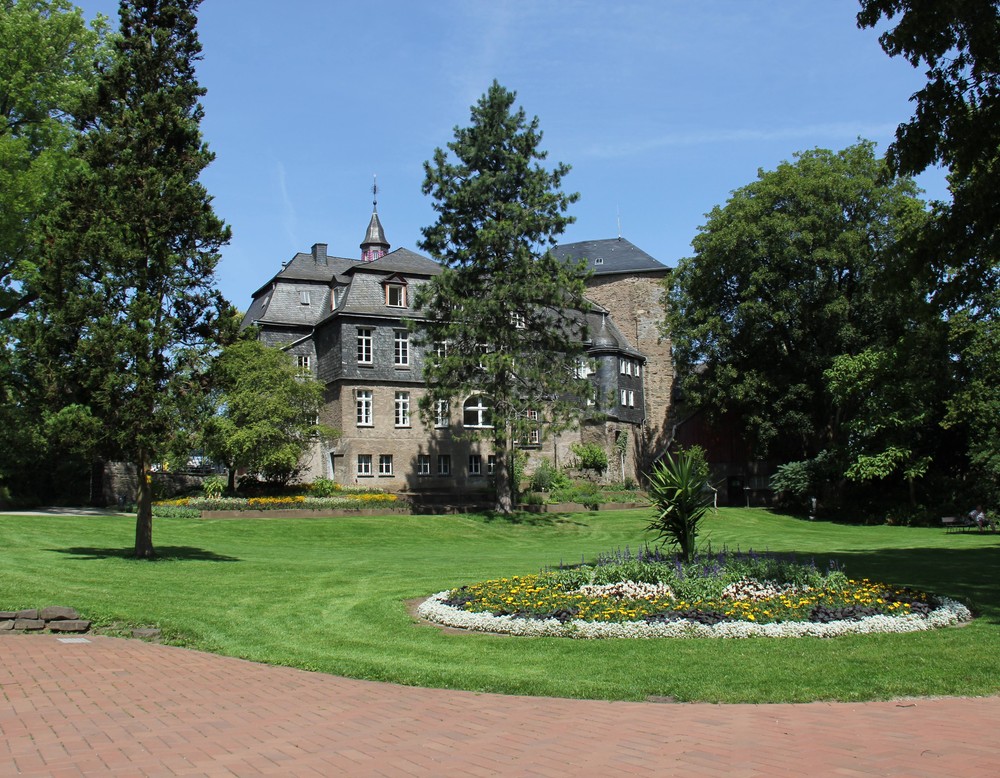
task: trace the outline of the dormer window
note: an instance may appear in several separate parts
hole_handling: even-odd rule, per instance
[[[407,308],[407,286],[405,280],[400,277],[396,276],[383,283],[385,294],[385,303],[387,307],[402,308]]]

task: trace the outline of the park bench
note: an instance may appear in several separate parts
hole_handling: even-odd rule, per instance
[[[941,517],[941,521],[947,532],[959,532],[974,528],[978,529],[978,525],[967,516],[959,517],[951,516]]]
[[[970,529],[979,529],[978,524],[967,516],[957,517],[950,516],[946,517],[942,517],[941,521],[947,532],[963,532]],[[995,521],[988,519],[986,525],[992,532],[997,533],[997,526]]]

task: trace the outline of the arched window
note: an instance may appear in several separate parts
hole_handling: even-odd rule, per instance
[[[466,400],[463,406],[463,426],[467,428],[492,428],[491,409],[486,398],[481,395],[473,395]]]

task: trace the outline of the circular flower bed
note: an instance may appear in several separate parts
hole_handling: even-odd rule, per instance
[[[541,572],[537,575],[495,579],[435,594],[418,607],[418,616],[451,627],[508,634],[586,638],[721,637],[822,637],[879,632],[906,632],[933,629],[972,619],[969,609],[955,601],[910,589],[848,578],[835,563],[822,572],[813,564],[768,554],[720,552],[703,554],[687,565],[645,550],[634,556],[627,551],[599,557],[597,563]]]

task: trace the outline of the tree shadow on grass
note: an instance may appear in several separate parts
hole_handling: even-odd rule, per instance
[[[172,561],[240,562],[239,558],[223,555],[201,548],[185,546],[157,546],[155,550],[155,556],[151,559],[141,561],[161,562]],[[130,560],[136,560],[134,547],[117,548],[73,547],[64,549],[47,549],[56,553],[65,554],[81,560],[97,560],[115,558]]]
[[[586,526],[585,522],[570,518],[573,514],[561,513],[537,513],[525,511],[515,511],[509,514],[505,514],[494,511],[488,511],[474,515],[482,518],[485,523],[489,523],[531,526],[554,526],[560,524],[569,524],[577,526]]]
[[[855,579],[867,578],[874,581],[910,587],[936,594],[956,598],[969,605],[978,617],[984,618],[991,623],[1000,624],[1000,549],[991,544],[964,548],[898,548],[834,552],[799,550],[793,553],[800,559],[814,557],[819,567],[824,568],[828,560],[833,559],[839,562],[848,576]]]

